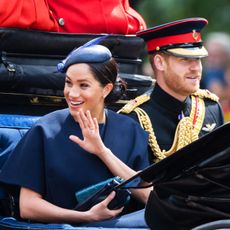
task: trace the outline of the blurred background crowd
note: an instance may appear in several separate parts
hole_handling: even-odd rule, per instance
[[[230,25],[230,5],[228,0],[214,0],[210,2],[207,0],[199,1],[201,0],[188,0],[185,2],[182,0],[130,0],[130,4],[142,15],[146,22],[148,28],[159,24],[190,17],[203,17],[209,20],[209,24],[202,32],[204,43],[209,52],[209,57],[203,59],[203,76],[201,84],[201,88],[205,88],[218,95],[224,111],[225,121],[230,121]],[[151,69],[147,61],[145,61],[143,67],[143,72],[148,75],[152,75]]]

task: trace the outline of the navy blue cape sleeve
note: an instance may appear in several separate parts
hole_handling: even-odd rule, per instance
[[[1,181],[4,182],[20,186],[27,187],[41,194],[44,193],[44,181],[45,175],[43,156],[43,149],[42,131],[39,126],[35,126],[26,133],[24,137],[20,141],[4,165],[1,172],[0,177]]]
[[[148,136],[147,132],[143,130],[139,123],[127,116],[122,114],[117,114],[112,111],[110,111],[108,118],[107,125],[108,132],[106,132],[106,136],[104,140],[105,145],[111,149],[114,154],[132,168],[137,171],[141,170],[149,165],[148,152]]]

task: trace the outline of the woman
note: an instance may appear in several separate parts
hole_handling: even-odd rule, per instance
[[[19,199],[20,215],[24,219],[28,219],[33,221],[48,222],[87,223],[113,218],[121,213],[122,209],[110,210],[107,206],[114,197],[116,192],[111,193],[104,201],[94,206],[90,210],[83,212],[72,210],[76,205],[75,192],[96,183],[114,176],[118,176],[127,179],[148,165],[147,140],[147,135],[134,120],[104,108],[106,104],[118,99],[125,89],[123,83],[117,80],[118,69],[116,63],[112,57],[111,53],[106,47],[89,42],[85,45],[71,52],[58,66],[59,71],[66,72],[66,78],[64,90],[64,95],[68,105],[68,109],[59,110],[46,115],[39,120],[24,136],[4,166],[0,174],[0,181],[10,185],[18,186],[20,193]],[[133,191],[133,195],[143,202],[147,201],[149,190]]]

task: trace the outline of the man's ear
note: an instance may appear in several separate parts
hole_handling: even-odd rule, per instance
[[[103,97],[106,98],[108,94],[112,91],[113,87],[113,84],[111,83],[109,83],[104,87],[103,92]]]
[[[153,61],[156,69],[160,71],[163,71],[165,69],[166,61],[163,55],[159,54],[157,54],[153,57]]]

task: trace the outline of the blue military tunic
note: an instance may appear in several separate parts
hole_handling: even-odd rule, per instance
[[[82,138],[81,130],[78,123],[75,122],[68,109],[53,112],[43,117],[26,133],[17,146],[4,166],[0,174],[0,181],[4,182],[8,184],[26,187],[39,193],[48,201],[63,208],[72,208],[76,205],[75,192],[81,189],[104,180],[113,176],[101,160],[96,156],[87,152],[69,139],[69,135],[75,135]],[[140,127],[138,123],[124,115],[118,114],[110,110],[107,110],[106,124],[100,124],[100,134],[105,145],[119,158],[129,166],[135,170],[141,170],[149,165],[147,149],[148,136],[146,132]]]

